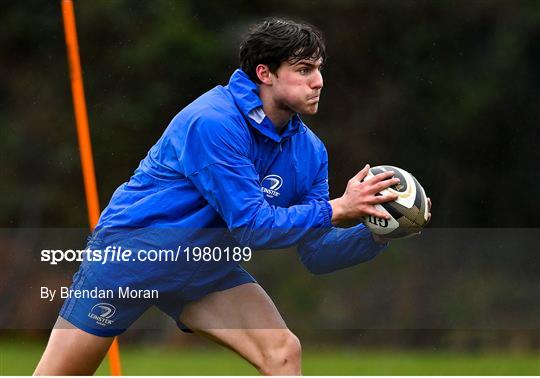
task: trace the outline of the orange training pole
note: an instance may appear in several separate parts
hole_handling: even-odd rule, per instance
[[[79,53],[74,10],[72,0],[61,0],[62,12],[70,72],[71,83],[75,115],[82,169],[90,228],[92,231],[98,222],[100,211],[92,153],[87,111],[86,107]],[[116,376],[121,375],[121,368],[119,347],[117,338],[114,338],[108,353],[111,375]]]

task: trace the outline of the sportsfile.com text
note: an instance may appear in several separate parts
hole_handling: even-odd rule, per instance
[[[65,250],[55,249],[45,249],[41,250],[41,262],[45,262],[51,265],[56,265],[60,262],[80,262],[85,261],[100,262],[104,264],[108,262],[155,262],[202,261],[206,262],[215,261],[228,261],[241,262],[250,261],[252,254],[252,250],[248,247],[186,247],[178,246],[176,250],[170,249],[151,249],[147,250],[141,249],[134,251],[122,247],[112,246],[108,246],[104,249],[85,249],[79,250],[69,249]]]

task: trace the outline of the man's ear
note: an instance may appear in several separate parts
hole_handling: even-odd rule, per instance
[[[261,82],[262,84],[271,85],[272,85],[272,76],[273,76],[268,66],[263,64],[259,64],[256,68],[256,73],[258,78]]]

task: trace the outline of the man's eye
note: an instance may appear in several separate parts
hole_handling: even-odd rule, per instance
[[[300,70],[299,68],[299,73],[303,75],[307,74],[309,73],[309,69],[307,68],[301,68]]]

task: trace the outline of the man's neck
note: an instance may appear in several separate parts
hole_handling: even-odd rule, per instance
[[[263,109],[265,114],[272,122],[279,134],[289,121],[293,115],[293,112],[279,108],[277,104],[274,101],[273,97],[269,95],[266,91],[261,88],[260,97],[263,103]]]

